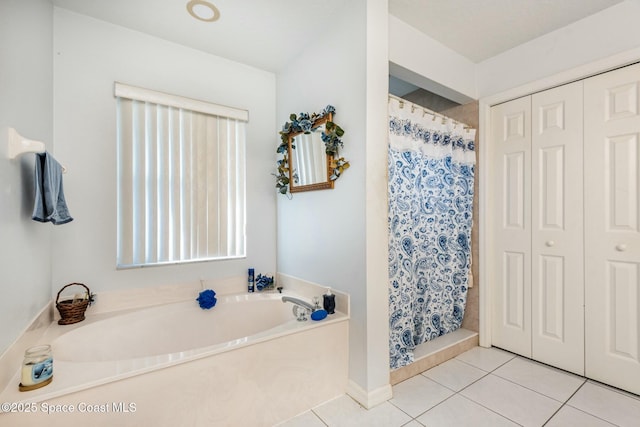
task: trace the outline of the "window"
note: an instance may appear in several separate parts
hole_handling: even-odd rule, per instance
[[[248,111],[208,103],[116,83],[115,94],[117,101],[117,266],[121,268],[240,257],[245,256],[245,193],[245,124],[248,120]]]

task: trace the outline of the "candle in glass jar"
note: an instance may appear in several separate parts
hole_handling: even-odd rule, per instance
[[[44,382],[52,378],[53,372],[53,359],[50,345],[39,345],[41,346],[32,347],[26,350],[22,366],[21,377],[21,386],[34,386]]]

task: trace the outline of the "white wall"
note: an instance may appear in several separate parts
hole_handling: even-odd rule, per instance
[[[389,31],[388,1],[368,0],[367,5],[367,62],[366,81],[367,87],[366,106],[367,110],[366,123],[366,170],[365,175],[366,197],[366,252],[367,274],[366,280],[367,340],[366,344],[367,382],[365,389],[368,401],[362,403],[369,407],[382,402],[391,397],[391,387],[389,383],[389,341],[388,218],[387,175],[388,145],[388,117]]]
[[[255,267],[257,272],[275,272],[275,195],[269,178],[273,164],[272,140],[277,133],[275,122],[275,78],[273,74],[62,9],[56,8],[54,12],[54,111],[56,155],[69,171],[65,176],[65,193],[74,222],[54,230],[52,284],[54,291],[69,282],[83,282],[95,292],[190,282],[236,276],[244,278],[248,267]],[[243,259],[124,270],[116,270],[116,109],[113,88],[114,81],[249,110],[250,120],[247,129],[247,258]]]
[[[291,200],[283,196],[278,196],[278,272],[349,292],[351,299],[350,346],[350,379],[365,392],[388,384],[388,345],[387,290],[386,254],[368,254],[369,245],[386,248],[386,208],[380,213],[379,207],[386,199],[385,160],[385,148],[386,98],[388,79],[386,46],[386,2],[350,1],[336,16],[334,24],[323,39],[307,47],[304,53],[286,66],[277,78],[277,116],[280,126],[287,122],[291,113],[320,112],[328,103],[336,107],[335,121],[345,130],[344,148],[339,154],[351,162],[351,167],[335,182],[335,189],[294,194]],[[375,60],[368,57],[367,28],[381,40]],[[367,221],[370,210],[378,217],[374,226],[381,228],[373,235],[368,235]],[[368,97],[371,86],[376,94],[372,102],[383,110],[369,110]],[[369,175],[369,149],[378,150],[371,165],[378,169]],[[376,192],[383,201],[370,208],[368,196]],[[274,166],[276,157],[275,150],[280,141],[277,136],[272,139]],[[382,125],[384,130],[372,136],[372,129],[378,131]],[[376,119],[377,123],[369,127],[369,120]],[[367,181],[368,176],[376,177],[373,183]],[[371,280],[370,269],[378,275]],[[371,184],[377,186],[376,190],[367,190]],[[377,315],[376,319],[369,318],[371,311]],[[374,330],[376,322],[383,324]],[[372,338],[372,329],[378,334]],[[371,262],[378,263],[372,269]]]
[[[52,17],[53,9],[49,0],[1,0],[0,6],[0,146],[0,262],[0,354],[13,342],[51,298],[50,283],[51,255],[50,246],[52,225],[35,222],[31,218],[33,207],[33,182],[34,154],[28,154],[12,161],[7,158],[7,129],[12,126],[23,136],[45,142],[47,149],[53,152],[52,91]]]
[[[277,121],[280,126],[287,122],[291,113],[320,112],[328,103],[337,109],[333,119],[345,130],[344,147],[339,154],[350,161],[351,165],[336,182],[333,190],[295,193],[291,200],[283,196],[278,196],[277,210],[278,246],[278,272],[349,292],[351,296],[352,317],[350,331],[351,375],[364,376],[364,371],[355,361],[364,360],[365,338],[363,331],[365,321],[365,206],[365,109],[366,89],[364,77],[366,72],[366,36],[364,0],[349,3],[336,17],[336,22],[324,38],[311,45],[277,76]],[[276,133],[272,138],[271,156],[275,170],[276,148],[280,140]]]

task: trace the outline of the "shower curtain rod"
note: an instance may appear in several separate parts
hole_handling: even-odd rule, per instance
[[[407,100],[392,94],[388,94],[388,98],[397,100],[400,104],[400,108],[404,108],[404,104],[411,105],[412,111],[416,109],[420,109],[425,113],[430,115],[434,117],[434,119],[437,117],[443,119],[443,125],[446,120],[451,120],[455,124],[461,124],[466,131],[473,129],[471,127],[463,123],[457,121],[449,117]]]

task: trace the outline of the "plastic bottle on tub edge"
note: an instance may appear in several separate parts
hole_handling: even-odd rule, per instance
[[[255,289],[254,285],[255,281],[255,272],[254,268],[249,268],[248,271],[248,291],[249,293],[253,293]]]
[[[335,312],[335,295],[332,294],[330,288],[327,288],[327,293],[323,295],[323,306],[325,310],[326,310],[328,314],[334,314]]]

